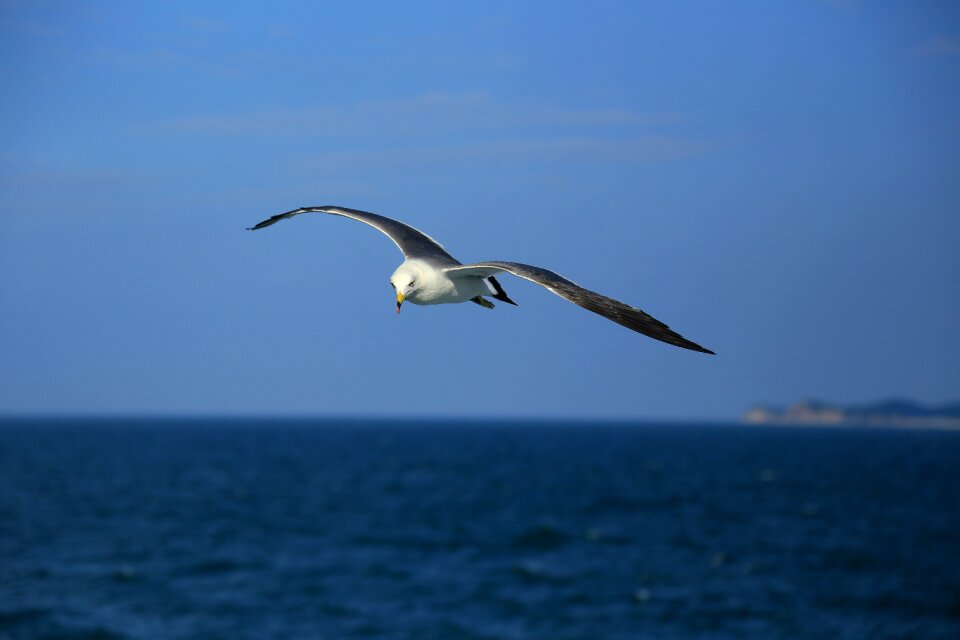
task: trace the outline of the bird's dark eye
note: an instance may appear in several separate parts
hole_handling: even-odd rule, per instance
[[[408,286],[412,286],[411,287],[415,284],[415,281],[411,281]]]

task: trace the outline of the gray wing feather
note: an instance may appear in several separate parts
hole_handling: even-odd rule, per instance
[[[407,258],[431,258],[449,264],[460,264],[447,253],[441,245],[426,234],[411,226],[390,218],[372,213],[336,206],[324,206],[303,207],[273,216],[247,229],[250,230],[259,230],[286,219],[305,213],[323,213],[342,216],[363,222],[377,229],[389,237]]]
[[[451,267],[444,270],[453,277],[457,274],[487,277],[496,273],[507,272],[540,285],[554,293],[588,310],[598,314],[626,327],[655,339],[683,348],[710,354],[714,352],[684,338],[666,325],[643,311],[616,300],[584,288],[550,270],[519,263],[496,261],[486,261],[478,263]]]

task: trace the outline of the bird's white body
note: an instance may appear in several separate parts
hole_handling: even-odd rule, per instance
[[[474,276],[452,277],[442,270],[421,259],[407,259],[395,270],[390,280],[397,293],[402,294],[405,300],[418,305],[425,305],[466,302],[480,296],[490,295],[493,291],[483,278]]]

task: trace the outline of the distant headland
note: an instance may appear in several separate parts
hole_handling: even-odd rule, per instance
[[[913,401],[899,399],[858,406],[843,406],[820,401],[806,401],[797,403],[785,408],[754,406],[742,414],[742,422],[749,424],[823,426],[856,426],[881,427],[960,429],[960,402],[941,406],[926,406]]]

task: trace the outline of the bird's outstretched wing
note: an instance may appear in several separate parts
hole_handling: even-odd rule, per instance
[[[460,264],[445,251],[441,245],[426,234],[408,225],[393,219],[376,214],[338,206],[323,206],[303,207],[273,216],[247,229],[258,230],[272,225],[282,220],[306,213],[325,213],[354,219],[374,227],[389,237],[407,258],[431,258],[452,264]]]
[[[550,270],[519,263],[496,261],[488,261],[479,263],[447,267],[444,271],[449,277],[465,276],[488,277],[497,273],[506,272],[531,281],[576,304],[626,327],[655,339],[683,348],[710,354],[714,352],[684,338],[666,325],[641,310],[584,288]]]

